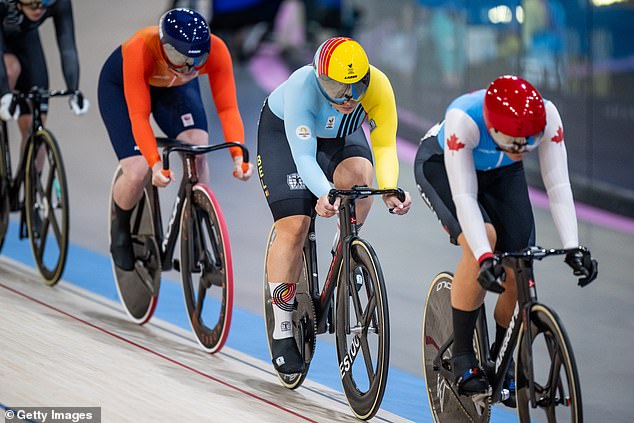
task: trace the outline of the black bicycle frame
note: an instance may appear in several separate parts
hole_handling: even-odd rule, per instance
[[[44,128],[42,118],[41,104],[43,99],[53,97],[73,95],[72,91],[66,90],[58,91],[54,90],[48,91],[34,86],[30,91],[24,93],[18,92],[14,93],[14,102],[26,101],[29,105],[32,116],[31,128],[30,133],[21,149],[18,166],[14,174],[12,168],[9,147],[9,140],[6,120],[2,122],[2,141],[5,147],[4,150],[8,188],[8,192],[12,211],[20,210],[23,206],[18,199],[19,191],[23,183],[26,172],[26,156],[32,142],[36,133]],[[22,226],[19,232],[19,238],[27,238],[26,227]],[[20,221],[24,223],[25,216],[23,214]]]
[[[150,202],[151,210],[154,220],[154,231],[156,240],[159,247],[161,262],[163,271],[171,270],[174,266],[173,256],[180,226],[175,226],[175,222],[179,222],[182,214],[184,201],[191,207],[192,188],[199,182],[197,169],[194,156],[232,147],[238,147],[242,149],[244,163],[248,163],[249,159],[248,151],[241,143],[229,142],[214,145],[200,146],[194,146],[169,138],[157,137],[157,144],[163,148],[163,170],[169,170],[169,154],[173,152],[181,152],[184,176],[180,184],[172,209],[172,213],[167,226],[167,233],[163,229],[158,190],[153,186]]]
[[[312,215],[308,233],[304,247],[304,253],[306,258],[309,288],[315,309],[317,322],[317,333],[334,332],[332,324],[332,305],[334,289],[341,281],[337,274],[349,275],[350,265],[350,246],[354,240],[359,239],[356,215],[356,200],[364,198],[370,195],[387,194],[394,194],[400,197],[403,202],[405,198],[403,191],[399,189],[376,190],[365,187],[353,187],[352,190],[330,190],[329,198],[332,205],[338,195],[342,198],[339,209],[340,235],[323,287],[320,293],[319,283],[315,226],[315,211]],[[349,322],[345,322],[347,332],[349,329]],[[344,315],[348,315],[347,310]]]

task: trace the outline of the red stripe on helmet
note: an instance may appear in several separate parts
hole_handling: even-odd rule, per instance
[[[337,37],[329,40],[324,43],[320,52],[319,61],[318,71],[319,75],[325,74],[327,75],[330,59],[335,49],[341,44],[346,41],[351,40],[346,37]]]

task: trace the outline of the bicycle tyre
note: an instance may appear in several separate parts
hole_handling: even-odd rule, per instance
[[[116,286],[119,298],[128,317],[134,322],[140,325],[147,323],[153,315],[158,299],[160,287],[160,278],[162,269],[158,245],[155,238],[154,221],[151,209],[151,198],[148,189],[154,189],[149,183],[144,190],[142,197],[134,208],[130,218],[131,235],[135,260],[135,268],[130,271],[124,271],[117,266],[111,256],[111,263]],[[108,233],[110,238],[111,221],[114,214],[114,203],[111,189],[108,222]],[[119,165],[115,172],[111,186],[114,187],[115,180],[123,173]],[[109,243],[113,242],[109,237]]]
[[[306,377],[316,346],[316,321],[315,308],[310,293],[308,282],[308,268],[304,251],[301,274],[297,284],[296,296],[297,308],[293,314],[293,334],[299,350],[303,355],[306,366],[303,372],[294,374],[285,374],[275,371],[283,386],[289,389],[296,389],[302,384]],[[274,318],[269,286],[267,265],[269,249],[275,237],[275,226],[273,225],[268,235],[264,263],[263,304],[269,353],[272,359],[271,344],[274,328]]]
[[[6,122],[2,121],[0,125],[0,153],[0,252],[2,249],[9,224],[10,206],[9,188],[11,173],[6,160],[8,153],[8,139],[6,129]]]
[[[69,200],[66,175],[62,157],[59,146],[52,133],[45,129],[40,129],[34,136],[29,144],[26,165],[25,188],[25,210],[28,236],[36,265],[46,284],[52,286],[56,284],[62,276],[67,259],[69,236]],[[41,154],[45,155],[42,167],[38,170],[38,163],[42,158]],[[48,240],[57,242],[51,245]]]
[[[534,421],[535,414],[542,416],[549,422],[560,422],[583,423],[583,411],[579,377],[570,341],[556,313],[542,304],[534,304],[529,310],[530,322],[530,335],[531,345],[525,345],[529,340],[523,323],[519,334],[516,368],[516,393],[519,421],[524,422]],[[537,408],[532,409],[528,380],[530,372],[528,366],[532,364],[534,369],[536,397],[540,398]],[[545,373],[549,383],[542,383],[541,373]],[[539,354],[534,351],[540,348],[547,349],[546,353]],[[544,357],[549,365],[544,366],[540,359]],[[540,372],[540,367],[545,368],[546,372]],[[531,352],[531,358],[527,357],[527,351]],[[540,408],[544,413],[536,413]],[[533,420],[531,420],[531,411],[533,411]]]
[[[488,422],[490,418],[490,399],[487,400],[484,409],[478,407],[471,398],[459,395],[453,381],[449,381],[435,368],[434,361],[441,347],[453,334],[453,330],[451,306],[451,290],[453,275],[447,272],[441,272],[433,280],[426,295],[422,333],[422,352],[424,375],[428,400],[432,416],[435,423],[451,423],[459,421],[480,422]],[[441,359],[441,365],[446,369],[451,369],[451,347],[449,347]],[[475,335],[474,346],[477,358],[481,360],[481,351]],[[478,325],[475,330],[479,330]]]
[[[377,256],[370,244],[361,239],[354,239],[350,245],[350,275],[342,275],[340,270],[337,292],[335,328],[337,352],[341,382],[350,407],[358,419],[367,420],[373,417],[379,410],[386,387],[389,367],[390,340],[389,321],[389,313],[386,289],[382,272]],[[345,326],[348,321],[350,325],[350,334]],[[375,333],[376,337],[368,338],[369,333]],[[361,357],[363,361],[355,361]]]
[[[185,200],[180,225],[181,255],[180,260],[180,270],[184,296],[188,316],[192,329],[201,348],[209,353],[216,353],[224,346],[231,326],[234,292],[232,259],[228,231],[221,208],[213,192],[206,185],[198,184],[192,188],[191,199],[191,206]]]

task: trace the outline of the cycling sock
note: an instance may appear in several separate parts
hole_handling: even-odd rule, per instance
[[[285,339],[293,336],[292,323],[292,314],[295,307],[295,302],[296,284],[269,282],[269,288],[272,301],[275,324],[273,335],[273,339]]]
[[[130,231],[130,219],[133,209],[125,210],[121,208],[113,200],[114,209],[113,211],[116,218],[112,221],[118,226],[116,229],[129,233]]]
[[[494,360],[496,359],[501,346],[504,340],[506,334],[507,328],[503,327],[497,323],[496,322],[495,342],[492,347],[491,354],[491,355]]]
[[[475,325],[480,311],[480,307],[472,311],[463,311],[452,307],[453,323],[454,339],[452,352],[454,356],[468,353],[474,355],[473,344],[473,340]]]

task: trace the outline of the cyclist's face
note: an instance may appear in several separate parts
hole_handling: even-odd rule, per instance
[[[504,134],[492,128],[489,131],[491,136],[497,145],[497,149],[504,152],[511,160],[516,161],[522,160],[527,152],[531,150],[531,146],[528,145],[528,141],[526,137],[515,137]]]
[[[348,114],[354,111],[357,106],[358,102],[353,100],[346,100],[343,104],[339,104],[331,103],[332,106],[339,112],[343,114]]]
[[[29,20],[34,22],[39,20],[45,14],[47,9],[43,5],[39,0],[31,1],[29,0],[19,1],[18,3],[22,12]]]

